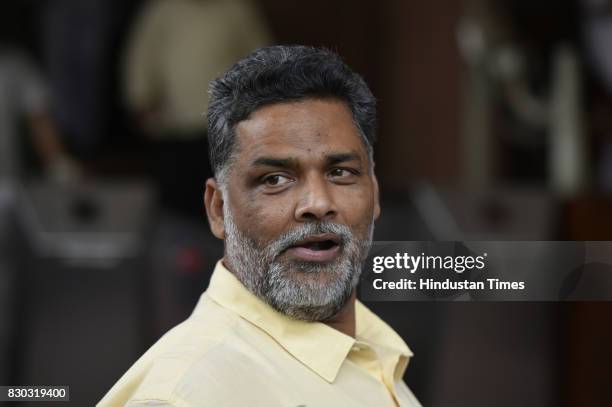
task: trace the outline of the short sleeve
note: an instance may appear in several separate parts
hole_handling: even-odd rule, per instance
[[[129,36],[123,63],[123,89],[126,102],[131,109],[137,110],[146,108],[155,103],[159,89],[159,63],[160,49],[163,45],[165,27],[172,17],[167,2],[162,0],[156,0],[144,5],[134,24],[133,28]]]

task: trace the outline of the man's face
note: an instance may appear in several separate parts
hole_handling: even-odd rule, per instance
[[[304,101],[269,105],[259,109],[237,126],[235,153],[223,192],[223,236],[225,240],[225,261],[245,286],[278,310],[296,318],[308,320],[325,320],[336,314],[348,300],[358,282],[359,274],[370,245],[374,219],[379,215],[378,190],[366,149],[346,104],[332,100],[308,99]]]

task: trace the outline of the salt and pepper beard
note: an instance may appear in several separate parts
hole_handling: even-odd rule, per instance
[[[327,221],[316,223],[305,223],[287,232],[270,242],[260,243],[236,228],[227,200],[223,206],[225,234],[225,258],[234,274],[247,289],[278,311],[296,319],[308,321],[325,321],[336,315],[348,301],[359,281],[361,270],[371,245],[374,221],[368,226],[366,239],[360,239],[345,225]],[[334,233],[341,239],[339,256],[333,261],[328,263],[310,262],[277,258],[286,249],[313,235],[324,233]],[[333,275],[333,279],[306,278],[296,278],[298,273],[326,273]]]

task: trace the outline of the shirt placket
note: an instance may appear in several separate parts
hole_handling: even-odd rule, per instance
[[[401,406],[396,393],[393,379],[394,377],[395,363],[397,356],[393,361],[394,356],[389,353],[379,349],[378,350],[368,344],[361,342],[356,342],[353,348],[355,362],[362,366],[368,373],[374,377],[384,385],[391,400],[397,407]]]

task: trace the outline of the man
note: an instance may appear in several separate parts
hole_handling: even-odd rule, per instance
[[[402,380],[411,352],[399,336],[355,298],[355,288],[371,242],[374,220],[379,216],[378,187],[373,169],[372,148],[375,138],[375,101],[365,82],[330,51],[298,46],[277,46],[258,50],[231,68],[223,77],[212,82],[208,116],[210,153],[215,178],[207,180],[204,201],[212,232],[225,243],[224,257],[217,265],[208,288],[190,318],[166,334],[121,378],[100,403],[99,407],[126,406],[415,406],[420,404]]]

